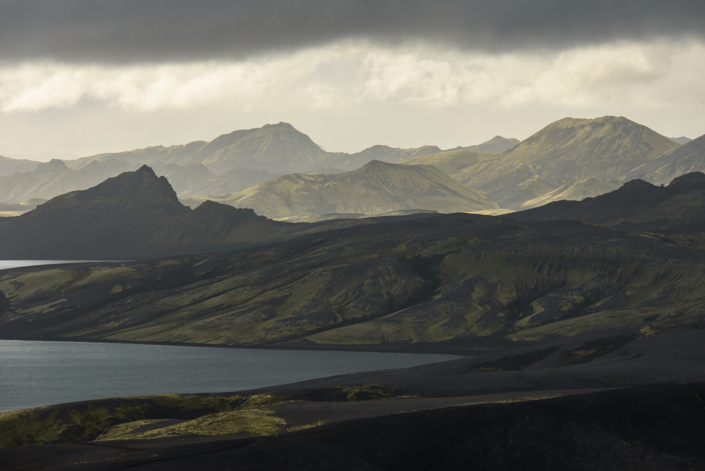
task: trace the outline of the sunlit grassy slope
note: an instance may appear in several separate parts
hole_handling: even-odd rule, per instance
[[[398,165],[377,161],[372,161],[357,170],[335,175],[311,175],[295,174],[278,177],[241,192],[216,198],[212,200],[237,207],[252,208],[257,214],[278,219],[332,213],[348,213],[379,214],[402,210],[415,209],[435,210],[441,212],[467,212],[475,210],[497,209],[498,205],[487,198],[483,193],[465,187],[435,167]]]
[[[625,178],[630,171],[664,153],[679,148],[678,144],[646,127],[622,117],[607,116],[594,119],[582,119],[564,118],[547,126],[520,143],[491,159],[480,159],[452,175],[468,187],[481,190],[503,207],[517,209],[526,202],[567,184],[591,178],[603,180]]]

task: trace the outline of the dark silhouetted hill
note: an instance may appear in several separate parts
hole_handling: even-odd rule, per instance
[[[576,219],[615,227],[647,229],[677,229],[705,223],[705,174],[696,171],[676,178],[668,186],[659,186],[637,179],[627,182],[619,189],[594,198],[589,198],[582,201],[559,201],[536,208],[507,215],[513,218],[539,220],[565,220]]]
[[[124,173],[87,190],[71,192],[54,198],[22,216],[0,220],[0,259],[119,259],[140,258],[213,251],[240,246],[274,235],[283,225],[255,215],[252,210],[240,209],[214,203],[205,204],[193,211],[180,203],[175,192],[164,177],[159,177],[148,167],[144,166],[137,171]]]

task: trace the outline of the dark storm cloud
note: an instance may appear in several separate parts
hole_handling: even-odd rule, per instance
[[[289,50],[346,38],[363,38],[392,43],[412,39],[438,41],[468,49],[498,51],[544,48],[554,49],[621,39],[637,40],[661,37],[705,36],[705,0],[468,0],[134,0],[0,0],[0,60],[51,59],[70,61],[123,62],[235,58],[272,50]]]

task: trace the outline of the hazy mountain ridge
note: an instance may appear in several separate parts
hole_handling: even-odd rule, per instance
[[[112,159],[100,162],[93,162],[77,170],[70,169],[62,160],[54,160],[44,163],[39,163],[35,170],[0,177],[0,201],[11,202],[15,203],[34,198],[49,199],[67,192],[78,190],[83,190],[100,183],[106,179],[126,171],[134,170],[134,166],[122,161]]]
[[[0,157],[0,176],[11,175],[15,173],[22,172],[31,171],[35,169],[39,164],[39,162],[29,160],[17,159],[1,156]]]
[[[511,138],[505,138],[499,135],[481,144],[463,147],[459,146],[455,148],[446,150],[449,151],[466,150],[482,152],[501,153],[511,148],[520,143],[519,139]]]
[[[268,124],[263,127],[237,131],[219,136],[210,142],[196,141],[183,145],[165,146],[156,146],[124,152],[84,157],[68,164],[73,168],[80,168],[93,160],[103,160],[112,158],[136,164],[151,164],[158,161],[167,164],[177,164],[183,166],[201,164],[216,174],[238,169],[266,170],[274,173],[289,172],[300,172],[328,166],[351,170],[375,159],[393,162],[416,156],[441,151],[437,146],[426,146],[416,149],[399,149],[381,145],[374,146],[354,154],[324,151],[306,135],[295,129],[291,124],[281,122],[277,124]]]
[[[398,162],[399,164],[408,165],[432,165],[447,174],[452,176],[458,180],[457,176],[464,168],[483,162],[492,162],[496,160],[495,154],[490,152],[485,152],[463,149],[459,150],[451,150],[428,155],[420,156]]]
[[[235,206],[252,208],[258,214],[277,219],[312,216],[329,213],[358,213],[370,215],[387,213],[400,210],[421,209],[448,212],[469,212],[474,210],[497,209],[497,205],[478,192],[464,187],[450,177],[434,167],[391,164],[378,161],[373,161],[356,170],[336,175],[312,175],[294,174],[278,177],[238,193],[217,197],[212,200]]]
[[[353,154],[325,152],[306,135],[284,122],[222,135],[210,142],[198,141],[178,146],[155,146],[122,153],[102,154],[66,162],[66,168],[56,170],[52,179],[47,171],[0,177],[0,201],[14,203],[34,197],[49,198],[68,191],[85,189],[125,170],[132,170],[143,164],[153,165],[158,174],[167,176],[181,198],[205,196],[220,197],[245,190],[283,173],[317,174],[315,169],[330,168],[326,173],[335,173],[356,168],[372,160],[413,165],[434,165],[469,188],[480,191],[503,208],[516,210],[567,197],[593,196],[614,186],[611,180],[621,181],[637,176],[651,181],[666,182],[687,171],[699,170],[705,160],[702,139],[691,141],[680,149],[677,143],[625,118],[608,116],[591,120],[566,118],[549,125],[522,142],[497,136],[486,143],[450,151],[441,151],[437,146],[425,146],[414,149],[399,149],[378,145]],[[477,149],[499,150],[504,146],[506,150],[500,153],[481,152]],[[580,182],[569,194],[557,196]],[[335,212],[331,206],[325,213]]]
[[[692,172],[701,172],[705,171],[705,135],[685,143],[680,147],[661,155],[654,159],[636,168],[629,173],[630,178],[640,178],[656,184],[666,184],[681,175]]]

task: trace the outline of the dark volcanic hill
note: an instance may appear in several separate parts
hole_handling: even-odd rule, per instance
[[[705,174],[697,171],[676,178],[667,186],[657,186],[642,180],[631,180],[616,190],[594,198],[588,198],[582,201],[559,201],[537,208],[510,214],[510,218],[540,220],[582,220],[621,228],[654,229],[680,229],[696,226],[705,222]]]
[[[0,219],[0,259],[128,259],[212,251],[232,248],[275,235],[285,225],[256,216],[252,210],[238,209],[210,202],[193,211],[180,203],[174,191],[164,177],[158,178],[149,167],[144,166],[138,170],[121,174],[87,190],[68,193],[52,199],[30,212],[18,217]]]

